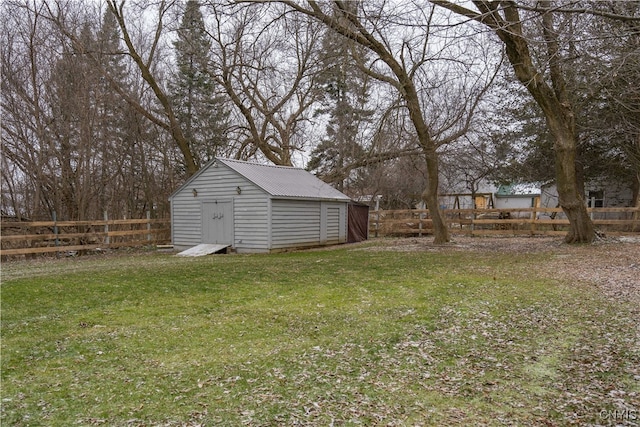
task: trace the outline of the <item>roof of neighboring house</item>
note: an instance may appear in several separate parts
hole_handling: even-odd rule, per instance
[[[213,166],[218,162],[230,168],[259,187],[272,196],[278,197],[310,199],[350,201],[350,198],[304,169],[293,167],[269,165],[223,158],[217,158],[208,163],[185,184],[181,188],[190,182],[203,171]]]
[[[535,183],[521,183],[519,184],[501,185],[496,193],[496,197],[525,197],[540,196],[540,185]]]

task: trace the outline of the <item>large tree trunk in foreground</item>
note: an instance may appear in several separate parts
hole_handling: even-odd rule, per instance
[[[556,181],[560,204],[570,223],[570,229],[564,241],[568,243],[587,243],[593,241],[595,237],[595,230],[592,222],[588,214],[584,197],[584,187],[583,182],[579,181],[576,160],[578,141],[573,108],[568,94],[562,68],[558,34],[555,27],[551,11],[551,2],[546,0],[539,3],[550,11],[542,16],[542,22],[543,32],[549,58],[549,72],[553,91],[547,85],[539,88],[528,87],[530,92],[543,110],[550,130],[555,139],[554,143],[556,166]]]
[[[551,2],[544,0],[539,1],[539,5],[548,11],[542,15],[542,24],[544,35],[544,46],[547,51],[549,68],[548,73],[535,67],[528,42],[524,35],[518,6],[515,1],[502,1],[472,0],[477,12],[447,0],[430,0],[435,4],[490,27],[505,45],[505,51],[517,78],[532,96],[543,112],[549,129],[555,140],[554,145],[556,160],[556,180],[560,204],[570,223],[570,230],[565,239],[567,243],[587,243],[595,240],[595,230],[588,213],[578,180],[575,161],[578,141],[575,126],[575,120],[570,99],[567,93],[562,67],[561,51],[559,47],[560,40],[554,26]]]
[[[584,196],[578,189],[583,185],[578,185],[575,162],[575,136],[569,136],[567,141],[561,135],[557,135],[555,143],[556,171],[556,182],[559,199],[559,203],[567,217],[570,223],[570,228],[569,232],[565,238],[565,243],[585,243],[593,241],[595,237],[595,230],[590,217],[587,212]]]

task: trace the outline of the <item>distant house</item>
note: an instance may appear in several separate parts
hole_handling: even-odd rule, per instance
[[[221,158],[217,158],[206,165],[170,196],[173,246],[177,249],[185,249],[204,243],[225,245],[240,253],[257,253],[342,243],[347,242],[348,230],[348,209],[350,198],[303,169],[291,167],[267,165]]]
[[[588,207],[628,207],[633,206],[633,192],[631,188],[625,185],[604,180],[589,180],[585,185],[585,199]],[[549,183],[542,186],[542,206],[547,207],[554,207],[558,206],[558,195],[555,183]]]
[[[522,183],[496,186],[488,180],[482,180],[476,183],[476,192],[470,193],[466,182],[461,177],[458,182],[454,181],[447,188],[448,192],[443,192],[438,196],[441,209],[522,209],[535,207],[540,208],[559,208],[559,199],[555,182],[541,183]],[[587,207],[599,208],[630,207],[634,205],[634,190],[627,184],[604,179],[591,179],[585,183],[585,192],[584,196]],[[611,212],[591,212],[591,218],[596,219],[625,219],[630,213],[609,211]],[[537,216],[542,217],[565,218],[564,213],[560,212],[537,212]],[[531,214],[527,212],[514,213],[509,214],[524,217]]]
[[[535,184],[514,184],[510,185],[501,185],[495,194],[495,209],[511,209],[536,207],[540,206],[540,200],[541,194],[539,185]]]
[[[488,181],[482,180],[477,185],[477,189],[473,194],[463,185],[454,186],[450,192],[440,194],[439,199],[441,207],[445,209],[506,209],[527,208],[540,205],[540,186],[534,183],[502,185],[498,187]]]
[[[440,191],[438,198],[439,204],[441,209],[477,209],[494,208],[494,203],[493,194],[496,189],[496,187],[490,183],[483,180],[477,183],[475,187],[475,191],[472,193],[462,178],[459,180],[451,179],[447,186],[445,184],[445,189]],[[420,208],[425,208],[423,203]]]
[[[592,179],[585,183],[585,200],[588,207],[600,208],[619,207],[629,207],[633,206],[633,190],[627,185],[603,179]],[[541,185],[541,206],[554,208],[559,206],[559,202],[557,188],[554,182]],[[607,212],[600,212],[591,215],[595,219],[614,219],[624,217],[625,213]]]

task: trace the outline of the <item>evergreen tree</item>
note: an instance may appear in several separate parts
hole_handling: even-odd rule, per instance
[[[198,166],[213,158],[226,144],[225,130],[226,126],[225,118],[229,115],[225,111],[223,98],[216,93],[216,88],[211,71],[209,55],[211,44],[206,34],[204,22],[199,3],[195,0],[188,0],[185,9],[178,31],[178,37],[174,44],[176,56],[177,69],[170,84],[171,96],[174,105],[176,116],[182,127]]]
[[[312,152],[307,169],[315,172],[342,191],[348,186],[351,173],[351,164],[363,158],[364,154],[361,138],[362,125],[371,119],[373,111],[365,108],[368,97],[368,78],[358,67],[354,61],[363,59],[366,50],[331,31],[327,31],[323,40],[323,63],[324,69],[318,80],[325,90],[324,106],[316,113],[328,115],[329,120],[326,129],[326,136]]]
[[[127,122],[132,113],[126,102],[113,88],[109,81],[103,74],[96,82],[95,94],[97,107],[94,131],[96,145],[94,154],[96,166],[94,187],[99,190],[97,216],[106,210],[112,217],[131,214],[118,205],[123,200],[131,200],[131,194],[122,194],[123,188],[128,190],[133,187],[133,183],[124,181],[118,178],[124,171],[130,168],[130,149],[135,139],[128,135]],[[96,34],[96,39],[91,49],[98,66],[106,72],[116,84],[122,87],[127,87],[126,67],[123,62],[120,44],[121,35],[114,14],[107,10],[103,14],[101,25]]]
[[[48,204],[62,218],[81,220],[85,218],[92,195],[91,170],[91,156],[94,150],[93,127],[96,109],[95,92],[97,77],[84,53],[94,42],[93,33],[89,22],[84,22],[79,35],[81,45],[77,46],[62,45],[63,53],[54,65],[47,87],[52,119],[50,125],[52,137],[51,143],[44,152],[48,155],[46,172],[49,182],[47,190]]]

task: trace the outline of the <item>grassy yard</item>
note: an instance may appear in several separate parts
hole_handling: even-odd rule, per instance
[[[640,422],[640,356],[637,339],[637,323],[628,306],[610,302],[591,287],[538,277],[536,267],[552,257],[553,253],[521,254],[371,250],[368,245],[330,250],[267,255],[234,255],[185,258],[155,254],[3,265],[2,300],[2,426],[124,426],[437,425],[636,425]]]

